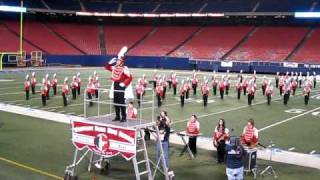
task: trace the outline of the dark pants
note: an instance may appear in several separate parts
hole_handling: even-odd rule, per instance
[[[295,88],[291,89],[293,90],[292,95],[295,95],[296,89]]]
[[[265,86],[262,86],[262,94],[264,97],[266,88]]]
[[[248,105],[252,106],[250,105],[252,105],[252,101],[254,96],[253,94],[248,94]]]
[[[163,87],[163,94],[162,98],[165,99],[166,93],[166,87]]]
[[[31,86],[32,92],[32,94],[35,94],[35,86]]]
[[[154,90],[156,87],[156,81],[152,81],[153,85]]]
[[[160,94],[157,94],[157,102],[159,108],[162,104],[161,99],[161,98]]]
[[[50,88],[48,88],[47,97],[46,97],[48,101],[50,98]]]
[[[64,93],[62,96],[63,96],[63,105],[66,106],[67,106],[67,97]]]
[[[193,95],[196,95],[197,91],[197,85],[196,84],[192,84],[193,91]]]
[[[267,104],[270,105],[271,103],[271,95],[267,95]]]
[[[283,101],[284,105],[287,105],[290,95],[290,93],[285,93],[284,96]]]
[[[280,92],[280,97],[283,93],[283,91],[281,85],[279,88]]]
[[[189,90],[187,90],[185,96],[186,99],[190,98],[189,97]]]
[[[238,89],[237,92],[237,98],[240,99],[241,95],[241,89]]]
[[[243,88],[243,94],[245,97],[247,93],[247,89],[245,88]]]
[[[225,148],[225,141],[223,140],[221,141],[220,141],[217,147],[217,159],[218,163],[223,163],[225,160],[225,153],[226,155]]]
[[[55,86],[53,86],[53,94],[56,95],[57,93],[57,87]]]
[[[308,105],[309,97],[309,95],[305,95],[304,97],[304,101],[305,105]]]
[[[92,94],[88,92],[87,95],[88,99],[90,100],[89,105],[89,106],[93,106],[93,102],[91,101],[92,99]]]
[[[78,95],[80,95],[80,88],[81,90],[80,85],[77,89]]]
[[[194,136],[190,136],[189,139],[188,145],[185,146],[181,152],[180,156],[181,155],[183,155],[186,151],[189,145],[189,147],[193,155],[196,155],[197,153],[197,148],[196,146],[197,138],[196,136],[192,137]]]
[[[29,100],[29,90],[24,91],[26,92],[26,100]]]
[[[229,91],[229,86],[226,86],[226,95],[228,95]]]
[[[224,95],[224,90],[222,89],[220,89],[220,98],[223,99]]]
[[[95,97],[98,98],[99,94],[99,92],[97,88],[95,91]]]
[[[42,105],[45,106],[46,106],[46,102],[47,98],[45,94],[42,94]]]
[[[144,132],[145,134],[144,139],[147,141],[151,140],[150,139],[150,133],[149,129],[145,129]]]
[[[302,80],[299,80],[299,88],[301,88],[302,82]]]
[[[72,96],[73,98],[71,99],[75,100],[76,98],[76,89],[74,89],[76,88],[72,89]]]
[[[181,95],[180,98],[181,107],[184,107],[184,100],[185,96],[183,95]]]
[[[126,121],[126,115],[125,98],[124,99],[125,91],[125,87],[121,87],[119,82],[114,82],[114,98],[113,102],[117,105],[114,105],[116,114],[116,120],[120,120],[120,112],[121,114],[121,119],[122,121]],[[122,92],[119,92],[120,91]]]
[[[141,95],[140,94],[136,94],[137,98],[138,105],[140,108],[141,104]]]
[[[208,96],[209,95],[205,94],[203,96],[203,103],[205,107],[207,106]]]
[[[313,81],[314,87],[315,89],[316,87],[316,80]]]
[[[276,79],[276,88],[280,87],[279,86],[279,79]]]
[[[173,85],[173,95],[176,95],[177,87],[176,85]]]
[[[217,87],[215,85],[213,88],[213,95],[216,96]]]
[[[167,81],[169,86],[169,89],[171,89],[172,85],[172,81]]]

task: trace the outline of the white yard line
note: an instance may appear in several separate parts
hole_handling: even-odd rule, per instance
[[[260,132],[270,128],[276,126],[280,124],[282,124],[297,118],[313,112],[319,110],[320,110],[320,107],[315,108],[313,109],[300,114],[286,119],[272,124],[265,127],[259,129],[258,131]]]
[[[26,92],[15,92],[13,93],[4,93],[0,94],[0,96],[10,95],[23,94]]]
[[[55,106],[53,107],[49,107],[41,108],[41,110],[46,110],[53,109],[62,108],[66,106]],[[76,104],[71,104],[65,107],[70,107],[71,105],[71,107],[75,106],[79,106],[84,104],[83,103],[80,103]]]

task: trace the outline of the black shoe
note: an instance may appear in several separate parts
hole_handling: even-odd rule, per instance
[[[116,118],[111,121],[119,121],[121,120]]]
[[[126,119],[122,119],[122,120],[119,121],[121,122],[126,122],[127,120]]]

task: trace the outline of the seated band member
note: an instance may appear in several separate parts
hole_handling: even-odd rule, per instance
[[[126,112],[127,110],[127,118],[133,120],[135,120],[137,117],[137,109],[134,107],[133,102],[129,102],[128,106]]]
[[[197,146],[196,148],[197,137],[200,133],[200,124],[198,120],[196,115],[192,115],[190,119],[187,124],[186,130],[186,134],[189,136],[189,140],[188,145],[190,149],[194,156],[195,155],[197,154]],[[187,146],[185,146],[185,147],[182,151],[180,155],[184,155],[182,154],[187,150]]]
[[[223,163],[225,160],[225,142],[229,140],[229,131],[226,127],[225,122],[225,120],[221,118],[222,119],[219,119],[218,125],[215,127],[213,135],[213,144],[217,149],[217,162],[219,163]]]
[[[255,127],[254,125],[254,121],[251,117],[247,122],[247,124],[244,128],[243,130],[243,134],[241,136],[241,140],[242,144],[247,146],[254,147],[258,144],[258,131]]]

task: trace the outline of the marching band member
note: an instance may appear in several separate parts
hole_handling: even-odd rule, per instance
[[[92,77],[90,75],[89,77],[87,87],[87,93],[86,91],[87,95],[87,98],[90,100],[89,105],[89,106],[93,106],[93,102],[91,101],[93,96],[94,96],[95,92],[95,88]]]
[[[24,87],[24,88],[26,95],[26,100],[29,100],[29,96],[30,84],[29,75],[27,74],[25,78]]]
[[[73,80],[71,84],[72,95],[72,99],[75,100],[76,98],[77,91],[76,93],[78,86],[78,82],[77,84],[76,76],[73,76],[72,80]]]
[[[169,89],[171,89],[172,85],[172,81],[174,73],[172,70],[169,77],[167,80],[168,86],[169,84]]]
[[[154,72],[153,77],[151,82],[153,83],[153,87],[155,90],[157,83],[158,79],[157,70],[154,70]]]
[[[176,74],[175,72],[172,76],[172,83],[173,91],[173,95],[176,95],[177,89],[178,80],[177,79]]]
[[[180,99],[181,107],[184,107],[184,104],[185,94],[187,90],[186,88],[188,87],[185,86],[185,82],[186,81],[182,80],[179,92],[180,96]]]
[[[56,95],[57,94],[57,90],[58,80],[56,76],[56,72],[55,74],[54,72],[52,82],[53,94]]]
[[[48,89],[45,78],[43,78],[42,83],[41,90],[42,104],[44,106],[46,106],[46,102],[47,98]]]
[[[196,76],[197,76],[196,72],[194,71],[193,70],[192,78],[191,82],[192,82],[193,95],[196,95],[197,88],[198,82],[198,80]]]
[[[81,85],[80,71],[79,73],[78,71],[77,75],[76,80],[78,84],[77,92],[79,96],[80,95]]]
[[[220,97],[222,100],[224,96],[224,91],[225,87],[224,78],[222,77],[220,83],[219,81],[219,85]]]
[[[229,140],[229,130],[226,128],[225,121],[223,118],[220,118],[217,126],[215,127],[213,135],[213,144],[215,148],[216,146],[217,152],[217,162],[219,163],[223,163],[225,160],[225,142]]]
[[[191,88],[190,80],[188,76],[186,83],[185,84],[186,91],[185,94],[186,97],[184,98],[187,99],[189,98],[189,92]]]
[[[279,72],[277,72],[275,78],[276,88],[280,87],[279,86],[279,79],[280,77]]]
[[[99,77],[96,77],[96,81],[94,82],[95,90],[95,97],[98,98],[99,96],[99,90],[100,86]]]
[[[317,78],[316,79],[317,75],[316,77],[316,72],[313,72],[313,88],[316,88]]]
[[[248,79],[246,76],[242,84],[243,94],[245,97],[247,93]]]
[[[190,119],[187,124],[186,130],[186,134],[189,136],[189,140],[188,145],[192,153],[196,156],[197,154],[197,147],[196,145],[197,141],[197,137],[200,133],[200,122],[198,120],[196,115],[192,115]],[[181,153],[183,154],[187,148],[186,146],[183,151]]]
[[[311,89],[310,85],[309,85],[306,83],[303,90],[304,101],[305,105],[308,105],[310,95],[311,91]]]
[[[285,76],[280,76],[279,82],[279,86],[280,96],[282,96],[283,92],[284,82],[285,84],[284,80],[285,82],[284,77]]]
[[[134,107],[133,102],[129,102],[128,107],[126,111],[128,112],[126,112],[127,114],[127,118],[131,119],[132,120],[137,119],[137,109]]]
[[[147,81],[146,76],[144,73],[142,76],[141,82],[140,82],[144,87],[145,89],[147,86]]]
[[[271,100],[273,92],[273,84],[272,86],[271,81],[270,79],[266,88],[267,103],[269,106],[271,104]]]
[[[247,122],[247,124],[244,128],[241,137],[242,144],[247,146],[254,147],[258,144],[258,131],[255,127],[254,125],[254,121],[251,117]]]
[[[65,106],[67,106],[68,100],[69,88],[68,79],[69,78],[65,77],[64,82],[62,86],[62,90],[63,104]]]
[[[46,96],[48,101],[50,99],[50,95],[49,94],[51,86],[51,83],[49,79],[49,75],[47,74],[46,73],[45,79],[47,87],[47,95]]]
[[[301,88],[302,84],[303,77],[302,76],[302,72],[299,72],[298,80],[299,84],[299,88]]]
[[[256,74],[256,70],[254,70],[252,77],[252,78],[254,82],[255,84],[256,82],[257,77]]]
[[[236,83],[237,97],[239,100],[241,96],[242,85],[241,82],[241,78],[239,78],[237,83]]]
[[[201,88],[203,99],[204,107],[208,106],[207,105],[208,98],[209,94],[209,91],[208,80],[205,80],[203,86],[202,84]]]
[[[156,89],[155,88],[157,98],[158,106],[159,108],[162,104],[162,99],[161,101],[162,98],[160,97],[163,97],[163,88],[162,83],[163,85],[162,80],[163,82],[162,78],[157,84]]]
[[[138,79],[138,82],[136,85],[135,91],[136,89],[136,94],[138,102],[138,105],[140,108],[141,104],[141,99],[144,93],[144,85],[141,83],[139,83],[140,81],[140,79]]]
[[[287,79],[284,86],[283,87],[284,98],[283,99],[284,105],[287,105],[288,102],[290,97],[291,90],[292,86],[291,88],[291,84],[289,80],[290,79]]]
[[[33,96],[35,93],[35,89],[37,82],[36,75],[35,77],[35,72],[32,72],[31,81],[31,88]]]
[[[128,67],[124,65],[125,61],[125,55],[128,49],[127,47],[123,47],[118,54],[118,58],[112,58],[105,67],[105,69],[112,72],[111,74],[111,78],[113,82],[111,88],[110,92],[109,97],[113,99],[116,115],[114,121],[126,122],[126,108],[125,103],[126,99],[133,99],[133,93],[131,84],[132,78],[132,76],[129,71]],[[120,121],[120,113],[122,117]]]
[[[294,78],[291,83],[292,89],[292,94],[294,97],[298,84],[295,78]]]
[[[255,90],[255,86],[254,79],[251,79],[249,82],[247,89],[248,95],[248,105],[250,106],[252,105],[252,101],[254,98]]]
[[[242,76],[243,70],[240,70],[240,73],[238,75],[238,80],[240,77],[240,83],[242,83],[243,79],[243,74]]]
[[[224,79],[225,85],[225,94],[228,95],[229,94],[230,84],[230,75],[228,74],[225,80]],[[227,72],[229,73],[229,71]]]
[[[163,91],[162,98],[164,101],[166,94],[167,84],[166,77],[167,76],[163,75],[162,80],[162,85]]]
[[[216,96],[216,94],[218,82],[217,77],[216,79],[215,75],[212,76],[212,81],[213,95]]]
[[[266,87],[268,83],[266,77],[267,76],[264,76],[261,84],[263,85],[261,85],[262,91],[263,96],[265,96]]]

